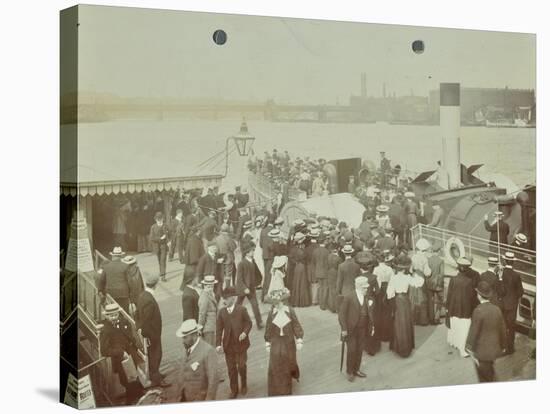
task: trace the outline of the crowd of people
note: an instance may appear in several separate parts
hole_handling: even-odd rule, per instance
[[[136,325],[148,343],[149,387],[171,387],[159,371],[162,354],[162,318],[154,294],[155,285],[165,279],[167,255],[172,251],[185,266],[181,282],[183,322],[176,335],[182,338],[184,351],[177,383],[180,401],[215,399],[219,379],[225,376],[217,355],[224,352],[232,399],[247,393],[247,351],[250,345],[249,336],[253,323],[243,302],[248,300],[257,329],[262,330],[270,360],[267,379],[269,396],[292,394],[292,381],[300,378],[296,353],[303,345],[304,332],[294,308],[318,306],[321,311],[337,314],[341,330],[341,339],[347,346],[346,371],[349,382],[367,375],[360,369],[363,352],[374,355],[380,351],[382,342],[388,342],[391,350],[401,357],[408,358],[415,346],[414,326],[447,323],[449,344],[457,348],[462,356],[472,356],[475,361],[480,381],[494,381],[493,361],[503,353],[514,352],[514,324],[519,300],[523,293],[520,275],[513,270],[514,254],[507,251],[502,260],[506,266],[499,268],[500,258],[489,257],[489,269],[480,275],[471,268],[471,258],[458,258],[458,273],[446,287],[444,262],[441,256],[441,243],[419,239],[411,256],[408,231],[414,220],[414,194],[405,192],[403,203],[398,193],[389,204],[380,203],[372,210],[367,209],[358,228],[353,228],[333,217],[310,217],[287,223],[265,204],[251,208],[238,187],[229,209],[205,208],[199,203],[189,209],[183,208],[189,202],[185,195],[174,205],[175,213],[167,225],[162,212],[156,212],[148,235],[159,263],[158,275],[139,272],[135,258],[126,256],[119,245],[111,251],[112,260],[104,263],[97,286],[101,295],[110,294],[119,307],[135,318]],[[127,390],[128,402],[135,398],[137,379],[130,383],[119,363],[129,357],[139,358],[131,344],[120,339],[125,328],[116,319],[117,309],[106,309],[106,322],[111,324],[104,336],[119,336],[120,341],[107,340],[103,353],[119,361],[114,366]],[[404,203],[407,217],[406,226],[397,225],[391,211]],[[260,301],[271,305],[264,325],[259,307]],[[234,207],[236,214],[227,213]]]

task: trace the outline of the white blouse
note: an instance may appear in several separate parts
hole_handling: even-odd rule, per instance
[[[399,272],[397,274],[393,275],[388,284],[387,291],[387,298],[389,299],[393,298],[396,294],[407,293],[409,287],[422,287],[424,283],[424,279],[417,275],[412,276]]]

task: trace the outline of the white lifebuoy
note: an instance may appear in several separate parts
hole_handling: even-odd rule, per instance
[[[463,257],[467,254],[463,243],[458,237],[452,237],[447,240],[445,244],[444,253],[446,261],[455,265],[456,267],[456,260],[451,253],[451,249],[455,246],[458,250],[460,255],[459,257]]]

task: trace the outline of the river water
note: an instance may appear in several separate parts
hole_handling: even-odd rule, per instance
[[[249,120],[249,132],[256,137],[254,145],[255,153],[261,156],[265,150],[271,152],[274,147],[279,151],[288,150],[292,156],[332,159],[354,157],[373,160],[378,166],[380,151],[385,151],[392,164],[399,164],[405,169],[418,172],[435,169],[437,160],[442,158],[439,126],[391,125],[383,123],[367,124],[273,122]],[[225,165],[222,154],[213,162],[202,167],[198,165],[215,154],[223,151],[227,137],[238,132],[240,125],[239,120],[166,120],[162,121],[124,120],[110,122],[79,125],[79,134],[93,141],[94,137],[109,136],[114,140],[122,136],[126,145],[129,139],[139,145],[152,139],[160,146],[166,145],[181,153],[181,161],[193,167],[197,174],[223,172]],[[484,170],[507,176],[517,185],[536,184],[536,129],[461,127],[461,151],[462,161],[464,165],[485,164]],[[246,183],[244,160],[234,153],[230,157],[228,179],[232,182]],[[142,151],[149,151],[145,146]]]

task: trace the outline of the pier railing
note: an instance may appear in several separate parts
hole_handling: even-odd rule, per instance
[[[279,187],[274,184],[271,178],[260,173],[249,172],[249,184],[252,188],[251,195],[253,201],[258,203],[267,202],[269,203],[277,201],[278,196],[281,191]],[[289,186],[288,191],[288,201],[302,201],[307,199],[307,194],[306,192],[293,187]]]

